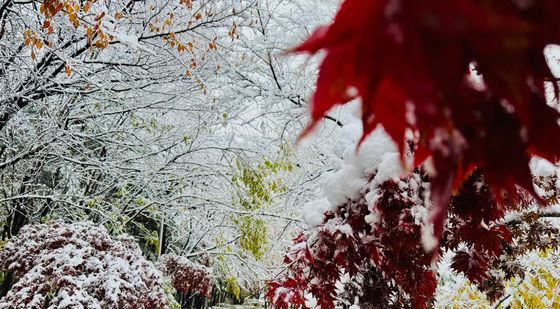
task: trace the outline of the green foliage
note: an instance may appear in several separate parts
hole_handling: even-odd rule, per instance
[[[188,147],[190,144],[191,143],[190,138],[188,135],[183,135],[183,143],[186,144],[184,145]]]
[[[242,210],[252,211],[257,210],[266,205],[271,204],[274,194],[286,193],[287,189],[283,184],[279,174],[282,172],[291,172],[293,169],[293,163],[289,160],[291,153],[283,149],[275,160],[264,157],[256,166],[236,160],[236,166],[232,168],[233,172],[232,182],[236,190],[234,193],[234,203],[241,206]]]
[[[166,308],[173,309],[181,309],[181,305],[176,301],[174,296],[176,292],[172,284],[169,280],[166,280],[164,284],[164,291],[167,296],[168,302],[168,307]]]
[[[147,207],[143,209],[143,213],[136,216],[132,219],[126,216],[123,216],[124,221],[120,221],[122,225],[118,227],[128,234],[134,236],[137,240],[140,247],[143,252],[148,258],[155,259],[157,256],[158,249],[160,245],[159,239],[160,221],[158,218],[159,213],[157,208]],[[144,207],[147,203],[144,199],[138,198],[133,202],[137,205]]]
[[[0,285],[2,285],[6,279],[6,273],[0,271]],[[1,240],[0,238],[0,251],[5,247],[8,241],[6,240]]]
[[[234,218],[234,221],[238,227],[241,233],[240,242],[241,248],[250,253],[258,260],[262,258],[264,254],[265,245],[267,244],[267,227],[265,222],[261,219],[255,219],[249,216],[244,216],[242,217]]]
[[[122,187],[118,187],[115,194],[117,196],[115,197],[121,198],[126,196],[127,195],[127,191],[125,187],[123,185]]]
[[[142,118],[136,115],[132,115],[130,119],[130,124],[132,128],[137,129],[143,129],[149,133],[159,133],[157,132],[165,133],[169,133],[175,126],[168,124],[164,124],[158,123],[157,119],[152,117],[148,119]]]
[[[135,200],[135,204],[139,206],[144,206],[146,205],[146,201],[142,198],[138,198]]]
[[[226,262],[226,255],[232,253],[233,251],[230,245],[226,245],[225,243],[225,239],[222,233],[219,233],[215,238],[215,243],[217,247],[223,249],[216,255],[217,261],[216,266],[217,272],[223,276],[224,277],[230,276],[230,271],[227,263]]]
[[[6,279],[6,273],[0,271],[0,287],[3,284]],[[0,251],[4,248],[7,242],[8,241],[1,240],[0,238]]]
[[[57,219],[51,214],[47,214],[46,216],[42,216],[40,219],[40,223],[44,224],[45,223],[51,222]],[[1,249],[1,245],[0,247]]]
[[[275,159],[271,159],[263,157],[261,161],[255,164],[244,163],[240,160],[236,160],[235,166],[232,166],[232,177],[231,181],[235,189],[233,193],[233,203],[240,211],[245,212],[233,216],[232,221],[238,228],[241,234],[240,241],[240,247],[247,252],[251,253],[257,260],[262,259],[266,250],[268,230],[265,222],[261,219],[256,218],[260,210],[272,204],[275,196],[286,192],[287,190],[281,179],[283,173],[290,173],[293,169],[293,164],[290,160],[291,152],[284,146],[279,152]]]
[[[51,301],[55,296],[58,292],[58,289],[53,280],[48,280],[50,288],[50,289],[46,294],[44,305],[44,308],[49,308],[50,306]]]
[[[106,227],[110,232],[113,235],[118,235],[122,234],[126,232],[126,226],[129,220],[129,217],[125,215],[121,215],[120,213],[113,212],[108,215],[108,216],[110,220],[107,222]]]
[[[91,199],[87,200],[86,205],[86,207],[91,208],[95,207],[99,202],[96,197]]]
[[[150,121],[150,128],[155,131],[158,127],[158,124],[156,119],[155,118],[151,118]]]
[[[226,290],[238,300],[240,300],[241,296],[241,291],[239,286],[235,277],[228,277],[225,281]]]
[[[151,231],[146,230],[143,234],[145,234],[143,236],[145,243],[154,251],[152,252],[157,252],[159,247],[159,236],[157,231]]]
[[[134,128],[138,128],[142,126],[143,124],[143,119],[141,118],[135,117],[137,116],[132,116],[131,119],[131,126]]]

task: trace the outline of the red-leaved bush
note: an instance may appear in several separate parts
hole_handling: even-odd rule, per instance
[[[352,200],[338,206],[335,211],[326,213],[325,221],[311,239],[302,234],[295,239],[295,244],[286,256],[285,262],[289,267],[289,275],[284,281],[272,282],[268,297],[280,308],[288,308],[291,303],[305,308],[305,295],[311,292],[323,309],[335,308],[335,285],[345,271],[352,277],[361,272],[366,265],[379,270],[385,279],[394,281],[416,308],[424,308],[426,303],[431,300],[437,286],[435,270],[432,266],[432,254],[425,252],[422,242],[423,213],[428,210],[422,205],[426,198],[429,179],[420,168],[398,182],[387,181],[375,189],[375,201],[373,205],[368,205],[365,196],[372,191],[365,189],[358,199]],[[466,216],[459,208],[455,213],[453,205],[450,209],[451,219],[447,227],[456,234],[441,247],[455,249],[457,253],[454,263],[455,269],[466,274],[471,279],[483,279],[488,266],[486,255],[499,255],[502,242],[511,242],[511,235],[505,226],[497,221],[504,213],[488,214],[485,219],[489,228],[481,228],[479,218],[470,218],[470,212]],[[472,188],[479,179],[473,176],[464,186],[473,189],[455,197],[456,203],[488,199],[486,185],[478,191]],[[457,243],[468,243],[467,251],[459,250]],[[350,234],[339,227],[350,226]],[[477,233],[472,238],[470,233]],[[479,211],[476,216],[482,217]]]
[[[433,171],[431,185],[432,198],[436,206],[431,210],[436,240],[440,238],[451,192],[458,187],[477,166],[482,172],[492,194],[499,202],[505,193],[514,193],[517,185],[534,194],[528,165],[531,153],[554,162],[560,153],[560,144],[554,141],[560,134],[557,111],[547,105],[544,96],[544,81],[554,80],[543,53],[547,44],[560,44],[560,33],[557,29],[560,18],[560,0],[422,0],[345,0],[332,24],[320,28],[294,51],[314,54],[322,49],[326,55],[320,67],[316,90],[311,107],[312,121],[306,133],[333,107],[356,98],[361,98],[364,137],[381,124],[397,144],[404,157],[406,129],[411,129],[416,135],[415,167],[431,156]],[[478,76],[473,76],[469,66],[475,66]]]
[[[96,226],[91,223],[82,222],[70,224],[58,223],[30,225],[25,226],[16,237],[12,238],[0,252],[0,271],[12,272],[18,279],[6,296],[0,299],[0,309],[36,308],[143,308],[147,309],[166,308],[168,303],[164,290],[162,274],[151,263],[146,261],[134,239],[126,237],[115,239],[110,236],[105,228]]]
[[[173,286],[176,290],[185,293],[192,292],[197,292],[202,295],[209,298],[211,297],[212,291],[213,280],[211,271],[202,265],[194,263],[185,257],[174,255],[165,255],[160,258],[159,266],[167,277],[171,278]]]
[[[336,286],[346,273],[354,281],[354,296],[359,297],[362,308],[425,308],[432,302],[437,284],[436,276],[437,268],[432,259],[432,253],[425,251],[422,238],[426,228],[427,214],[431,206],[427,195],[431,178],[419,167],[410,174],[398,180],[388,180],[379,185],[374,184],[375,174],[370,175],[368,184],[364,186],[357,198],[351,199],[326,212],[323,222],[309,233],[298,235],[285,257],[287,272],[283,278],[269,283],[268,299],[278,308],[289,308],[292,304],[299,308],[307,308],[306,297],[310,294],[323,309],[331,309],[345,297],[348,305],[354,304],[354,298],[343,294],[339,296]],[[544,250],[558,244],[559,231],[534,215],[516,220],[505,221],[506,212],[516,214],[520,206],[530,202],[522,192],[503,198],[499,208],[479,170],[475,170],[452,197],[446,212],[448,219],[445,224],[438,252],[454,252],[451,268],[464,275],[493,301],[503,296],[504,282],[515,276],[523,276],[524,272],[516,261],[517,256],[521,256],[529,250]]]
[[[347,195],[345,200],[331,197],[323,221],[311,233],[299,235],[286,257],[288,272],[284,278],[271,283],[267,296],[278,308],[306,307],[306,296],[311,295],[323,309],[334,308],[337,297],[336,285],[345,273],[361,282],[385,280],[385,290],[376,289],[374,293],[391,302],[385,306],[425,308],[431,303],[437,285],[435,261],[442,251],[453,251],[452,269],[463,274],[494,300],[502,294],[501,281],[523,272],[503,262],[531,248],[543,248],[530,229],[557,235],[557,231],[533,220],[528,231],[504,219],[507,212],[524,210],[533,199],[542,204],[546,201],[535,193],[529,163],[533,154],[555,163],[560,153],[560,143],[553,141],[560,136],[559,113],[547,104],[545,97],[545,83],[550,81],[557,99],[558,85],[545,59],[544,50],[548,44],[560,44],[560,32],[556,30],[560,15],[560,0],[423,0],[345,0],[331,25],[321,27],[294,51],[314,54],[323,50],[325,57],[320,67],[316,90],[311,105],[311,123],[302,135],[309,133],[330,109],[358,98],[361,103],[362,143],[380,124],[397,145],[403,166],[412,155],[412,172],[402,177],[377,177],[381,172],[371,165],[359,195]],[[340,187],[350,187],[363,182],[341,178]],[[495,278],[493,268],[507,274],[502,278]],[[528,238],[531,245],[518,246]]]

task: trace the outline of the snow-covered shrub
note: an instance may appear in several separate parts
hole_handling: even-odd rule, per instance
[[[0,253],[0,271],[10,271],[18,279],[6,296],[0,300],[0,308],[156,308],[167,308],[167,300],[163,286],[163,277],[153,264],[144,259],[138,246],[131,237],[112,238],[104,227],[100,227],[88,222],[82,222],[70,224],[57,222],[48,224],[26,225],[16,237],[12,238]]]
[[[472,170],[451,197],[445,211],[445,220],[440,241],[434,240],[430,218],[434,208],[429,188],[434,181],[429,164],[416,168],[408,174],[401,170],[401,158],[394,144],[382,129],[376,129],[355,151],[361,129],[354,121],[345,125],[346,136],[335,145],[335,170],[326,181],[324,192],[325,198],[307,204],[304,209],[304,221],[313,229],[298,236],[286,255],[284,260],[288,270],[284,277],[271,283],[267,298],[279,308],[287,308],[291,305],[305,309],[313,300],[324,309],[331,309],[338,305],[348,306],[359,305],[365,308],[377,308],[406,307],[425,308],[433,306],[438,274],[437,263],[442,253],[450,252],[450,270],[467,279],[483,293],[489,303],[495,303],[504,296],[506,282],[525,275],[525,270],[519,260],[530,251],[541,251],[558,246],[559,230],[542,218],[544,210],[539,210],[532,198],[520,190],[503,195],[499,207],[484,176],[479,169]],[[540,182],[548,183],[553,180],[543,177]],[[369,295],[376,295],[375,301],[370,300]],[[552,192],[550,200],[557,200]],[[342,280],[349,275],[350,281]],[[345,285],[342,292],[338,286]]]
[[[363,143],[356,153],[356,147],[361,131],[359,121],[347,123],[343,129],[346,134],[336,145],[334,151],[339,158],[334,163],[339,166],[326,181],[324,189],[325,198],[305,205],[304,218],[307,224],[314,228],[311,232],[297,237],[285,258],[285,262],[288,266],[288,276],[270,284],[268,298],[280,308],[288,308],[290,304],[305,308],[305,296],[310,293],[320,306],[325,309],[334,308],[338,298],[337,284],[344,273],[355,279],[362,282],[361,290],[366,295],[373,291],[363,289],[368,286],[376,288],[375,293],[378,297],[378,305],[386,308],[408,304],[424,304],[429,301],[436,288],[436,276],[432,266],[433,256],[424,249],[422,235],[426,233],[430,203],[429,196],[429,177],[421,168],[402,178],[401,159],[396,146],[382,129],[375,130]],[[358,278],[376,277],[387,281],[386,289]],[[353,302],[353,296],[357,296],[360,302],[369,300],[360,297],[360,292],[346,293],[345,299]],[[395,301],[395,292],[400,300]],[[388,303],[380,303],[385,298]]]
[[[174,255],[165,255],[160,258],[159,266],[166,276],[170,277],[173,285],[176,290],[185,293],[192,291],[196,292],[209,298],[211,297],[213,281],[211,270],[199,264],[194,263],[185,257]]]

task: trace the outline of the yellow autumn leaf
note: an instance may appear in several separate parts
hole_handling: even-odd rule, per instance
[[[89,42],[92,39],[93,35],[93,29],[89,27],[86,30],[86,36]]]

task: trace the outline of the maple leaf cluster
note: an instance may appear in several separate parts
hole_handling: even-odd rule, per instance
[[[393,281],[385,279],[382,273],[372,265],[364,265],[361,270],[356,276],[349,278],[349,281],[344,284],[344,289],[338,298],[337,304],[343,308],[350,308],[358,301],[360,308],[375,309],[389,309],[412,308],[410,300],[405,297],[399,297],[400,293],[398,287]]]
[[[175,255],[163,255],[159,262],[160,267],[165,275],[171,278],[173,286],[176,290],[186,294],[189,292],[194,291],[208,298],[211,298],[213,282],[211,271],[202,265],[194,263],[187,258]]]
[[[332,24],[320,28],[294,51],[314,54],[323,49],[325,57],[320,67],[316,90],[311,107],[311,123],[304,135],[312,129],[332,107],[361,98],[364,138],[380,124],[397,144],[404,157],[406,130],[411,130],[416,136],[415,167],[431,157],[432,170],[431,193],[436,205],[431,212],[436,241],[441,235],[450,196],[477,166],[482,172],[493,196],[500,201],[505,193],[514,194],[518,185],[534,195],[529,166],[530,155],[538,155],[554,163],[560,153],[560,143],[551,142],[551,137],[560,136],[557,111],[547,105],[545,98],[545,82],[555,80],[542,52],[547,45],[560,43],[560,32],[556,30],[560,15],[560,2],[553,0],[520,1],[516,0],[422,0],[345,0]],[[557,84],[553,83],[557,95]]]
[[[323,309],[335,308],[342,298],[347,300],[347,305],[353,304],[354,296],[359,296],[361,306],[376,308],[399,308],[403,307],[426,308],[432,303],[437,284],[436,271],[432,253],[425,251],[422,236],[425,231],[430,206],[428,193],[431,179],[422,168],[417,168],[409,175],[402,177],[399,181],[389,180],[377,186],[365,186],[359,197],[341,204],[333,211],[326,211],[324,222],[310,234],[299,234],[286,256],[287,273],[284,278],[270,283],[267,297],[277,308],[289,308],[292,304],[299,308],[308,308],[305,297],[310,294]],[[464,275],[493,301],[503,296],[504,282],[515,276],[522,277],[525,272],[515,260],[530,250],[544,250],[557,244],[558,230],[540,220],[534,215],[507,222],[505,216],[532,202],[530,197],[518,190],[515,194],[503,198],[500,208],[481,172],[477,168],[465,181],[458,192],[452,196],[446,211],[447,220],[443,229],[443,235],[437,253],[453,252],[451,268]],[[336,283],[341,281],[345,274],[350,276],[353,289],[337,295]],[[375,195],[373,203],[367,203],[367,196]],[[535,235],[542,235],[539,241]]]

